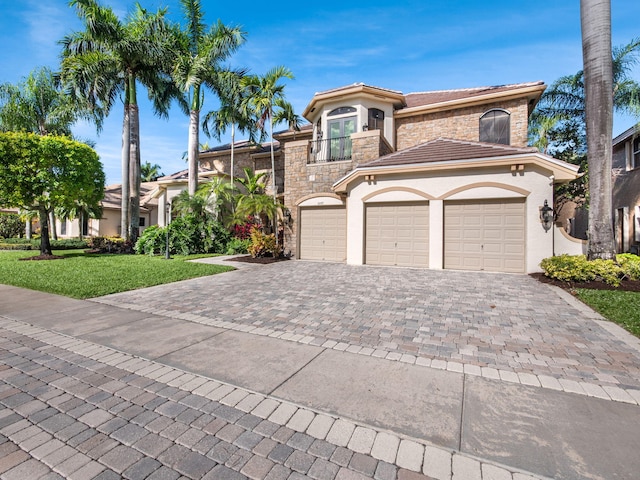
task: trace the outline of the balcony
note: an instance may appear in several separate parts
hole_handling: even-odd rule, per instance
[[[352,156],[352,140],[350,136],[327,139],[321,139],[310,142],[310,150],[308,160],[308,164],[313,164],[351,160]]]

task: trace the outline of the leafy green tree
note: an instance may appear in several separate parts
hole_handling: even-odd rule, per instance
[[[612,186],[611,177],[613,108],[614,86],[611,39],[611,0],[581,0],[580,4],[584,69],[584,97],[589,175],[590,204],[589,213],[589,228],[587,254],[588,259],[615,259],[615,251],[611,212],[611,200]]]
[[[141,182],[151,182],[164,175],[161,170],[161,166],[157,164],[152,164],[148,161],[141,165]]]
[[[45,255],[52,255],[49,233],[49,215],[54,207],[71,208],[80,203],[96,208],[104,195],[104,174],[97,153],[87,145],[59,136],[40,136],[32,133],[0,132],[0,156],[3,160],[0,164],[0,206],[17,208],[27,211],[38,211],[41,228],[40,254]]]
[[[188,189],[189,195],[194,195],[197,189],[198,173],[200,114],[204,99],[203,86],[214,87],[216,78],[221,71],[221,62],[227,59],[244,41],[244,32],[239,28],[226,26],[219,21],[208,29],[203,21],[204,15],[200,0],[181,0],[184,13],[187,23],[185,31],[175,31],[174,35],[177,54],[173,68],[173,77],[178,88],[188,95],[190,121],[189,126],[188,157],[189,172]]]
[[[110,112],[118,98],[123,95],[124,111],[122,141],[122,187],[121,222],[122,234],[128,240],[134,241],[138,234],[140,203],[140,162],[139,113],[137,95],[138,82],[145,86],[153,105],[155,113],[167,117],[172,99],[181,99],[167,71],[173,58],[170,37],[165,19],[166,9],[160,9],[153,15],[137,4],[125,21],[121,21],[111,8],[100,5],[96,0],[71,0],[70,5],[75,7],[79,17],[83,21],[84,30],[70,34],[62,40],[63,54],[61,79],[70,94],[78,101],[83,101],[95,112],[98,119]]]

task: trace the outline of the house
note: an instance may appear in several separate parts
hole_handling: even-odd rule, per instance
[[[101,218],[68,219],[56,219],[56,230],[60,238],[78,238],[82,232],[82,236],[121,236],[121,201],[122,189],[120,184],[105,186],[105,196],[101,202],[102,212]],[[142,182],[140,188],[141,192],[140,207],[140,229],[141,233],[147,226],[158,224],[158,202],[156,193],[158,189],[158,182]]]
[[[277,135],[284,177],[283,199],[290,220],[285,233],[285,249],[300,259],[335,261],[345,261],[349,264],[387,265],[526,273],[540,271],[539,261],[556,253],[581,253],[585,245],[549,223],[541,224],[541,213],[545,205],[553,205],[554,185],[578,178],[578,167],[555,159],[526,146],[528,117],[546,86],[541,82],[410,94],[362,84],[355,84],[315,94],[302,115],[311,123],[304,132],[287,131]]]
[[[612,194],[612,204],[614,224],[614,234],[617,253],[630,252],[638,254],[640,242],[640,128],[637,124],[613,139],[612,160],[613,177]]]

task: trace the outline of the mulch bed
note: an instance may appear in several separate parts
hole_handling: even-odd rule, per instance
[[[37,255],[39,256],[28,257],[19,259],[20,261],[37,260],[51,260],[62,259],[66,258],[64,256],[50,255]]]
[[[550,278],[541,273],[534,273],[529,275],[541,282],[553,285],[570,291],[579,288],[589,289],[625,291],[640,292],[640,281],[627,280],[623,280],[619,287],[615,287],[607,284],[601,281],[577,282],[565,282]]]
[[[249,255],[241,256],[225,259],[225,261],[242,262],[248,263],[263,264],[269,264],[289,260],[289,257],[258,257],[254,258]]]

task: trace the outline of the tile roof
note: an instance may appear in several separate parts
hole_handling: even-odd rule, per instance
[[[521,148],[504,145],[439,138],[428,142],[384,156],[379,159],[357,166],[361,168],[417,164],[438,162],[488,158],[504,156],[519,155],[539,152],[535,147]]]
[[[122,184],[113,184],[105,187],[105,194],[101,204],[103,208],[121,209],[122,188]],[[157,182],[142,182],[140,189],[141,200],[140,198],[141,211],[149,211],[143,206],[149,203],[153,199],[147,198],[147,195],[153,191],[158,186]]]
[[[315,93],[315,95],[323,95],[350,89],[354,87],[365,87],[395,94],[399,94],[402,95],[402,92],[394,90],[376,86],[368,85],[364,83],[360,82],[359,83],[355,83],[348,85],[335,88]]]
[[[450,90],[431,91],[408,93],[405,97],[407,108],[430,105],[450,101],[462,99],[466,99],[489,94],[506,92],[534,86],[544,85],[544,82],[540,81],[534,82],[516,84],[480,87]]]

